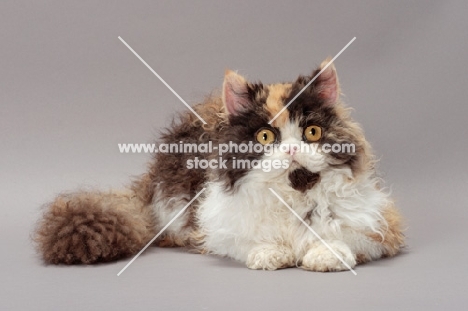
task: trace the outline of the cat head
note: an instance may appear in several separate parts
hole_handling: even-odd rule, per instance
[[[260,145],[265,147],[261,150],[251,147],[246,153],[232,148],[222,156],[227,162],[227,168],[219,171],[220,178],[225,180],[227,188],[234,188],[238,181],[247,176],[270,181],[287,179],[291,187],[300,191],[307,191],[319,180],[320,174],[326,170],[341,168],[349,168],[354,177],[372,167],[372,159],[368,145],[359,126],[351,120],[348,111],[340,101],[340,88],[334,64],[327,65],[330,60],[326,60],[308,76],[299,76],[294,82],[265,85],[261,83],[250,83],[244,77],[230,70],[226,71],[222,91],[222,100],[226,110],[229,126],[221,130],[219,143],[251,146]]]

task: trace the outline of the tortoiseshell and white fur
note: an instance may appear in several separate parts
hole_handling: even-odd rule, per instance
[[[398,253],[404,242],[399,213],[386,193],[381,190],[374,166],[375,162],[361,129],[350,117],[339,97],[340,91],[335,68],[331,65],[283,112],[271,124],[267,123],[325,66],[326,61],[309,76],[301,76],[292,83],[269,84],[251,83],[235,72],[227,70],[221,96],[209,96],[204,102],[193,108],[207,122],[206,126],[189,112],[181,115],[161,137],[160,143],[241,143],[256,142],[256,133],[263,128],[275,134],[275,142],[289,147],[267,156],[263,153],[243,154],[229,152],[221,156],[228,162],[227,168],[201,170],[186,168],[187,160],[196,156],[202,159],[218,158],[217,154],[158,153],[144,175],[123,192],[79,192],[60,195],[48,206],[36,232],[38,248],[47,263],[86,264],[113,260],[135,254],[191,200],[203,187],[207,190],[155,241],[158,246],[188,246],[205,253],[226,256],[245,263],[249,268],[271,270],[295,266],[314,271],[338,271],[348,269],[268,188],[271,188],[350,266]],[[353,143],[356,148],[355,152],[345,154],[304,152],[291,146],[302,142],[314,144]],[[289,167],[266,171],[259,169],[232,169],[233,156],[239,159],[273,160],[288,161]],[[304,129],[311,125],[319,126],[322,130],[321,139],[310,143],[304,137]]]

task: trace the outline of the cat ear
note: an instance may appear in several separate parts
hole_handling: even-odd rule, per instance
[[[249,86],[247,81],[240,75],[235,72],[230,70],[226,70],[224,79],[222,95],[222,99],[228,113],[234,115],[246,110],[247,110],[251,103],[249,96]]]
[[[324,100],[326,105],[332,106],[336,103],[339,98],[340,90],[338,79],[335,67],[333,63],[331,63],[317,78],[314,82],[316,91],[318,92],[318,96]],[[323,69],[332,59],[328,58],[322,62],[320,66],[316,71],[317,73]]]

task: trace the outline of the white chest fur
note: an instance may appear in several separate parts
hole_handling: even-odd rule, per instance
[[[258,245],[279,244],[292,248],[299,257],[306,249],[308,244],[317,240],[291,211],[267,189],[271,186],[323,239],[341,239],[344,228],[362,229],[378,232],[379,224],[383,219],[380,211],[386,204],[387,196],[376,188],[377,179],[369,176],[363,176],[358,180],[350,181],[351,173],[349,169],[336,169],[322,172],[320,180],[314,187],[304,194],[291,188],[287,178],[279,178],[274,181],[268,180],[261,181],[248,175],[240,183],[238,190],[233,193],[226,192],[220,182],[207,183],[207,194],[198,211],[198,218],[200,229],[205,235],[205,247],[209,252],[234,258],[238,260],[245,261],[250,250]]]

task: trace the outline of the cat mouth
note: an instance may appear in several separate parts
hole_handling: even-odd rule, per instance
[[[303,169],[308,171],[312,173],[320,173],[324,168],[322,164],[318,163],[311,163],[306,161],[305,163],[294,158],[291,158],[288,169],[285,171],[290,172],[291,172],[297,169]]]
[[[289,169],[291,170],[295,170],[295,169],[303,167],[296,159],[292,158],[290,162]]]

